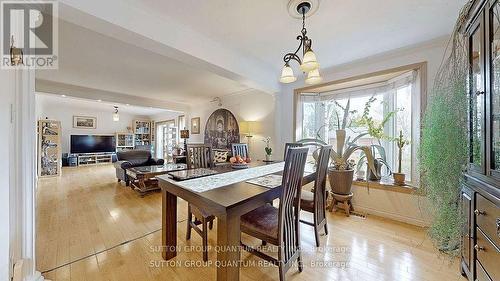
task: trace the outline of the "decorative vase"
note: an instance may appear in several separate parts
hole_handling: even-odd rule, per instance
[[[382,165],[380,161],[378,159],[374,159],[374,166],[377,173],[378,174],[374,174],[370,168],[368,164],[367,165],[367,180],[372,181],[379,181],[381,178],[381,169]]]
[[[329,169],[328,173],[329,183],[330,181],[331,191],[334,193],[342,195],[349,195],[351,192],[352,181],[353,181],[354,170],[341,170]]]
[[[405,174],[401,173],[393,173],[394,183],[397,185],[405,185]]]
[[[266,154],[266,162],[268,162],[272,161],[271,158],[272,155],[270,154]]]

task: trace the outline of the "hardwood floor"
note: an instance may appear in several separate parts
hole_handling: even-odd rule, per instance
[[[42,271],[45,278],[54,280],[215,280],[216,249],[210,249],[209,263],[204,264],[198,247],[202,244],[200,237],[194,234],[189,242],[185,240],[185,222],[187,207],[184,201],[180,200],[178,214],[179,244],[183,252],[169,262],[163,261],[160,254],[161,236],[161,193],[155,193],[142,198],[129,188],[116,182],[113,166],[102,166],[79,168],[63,168],[63,177],[40,180],[37,195],[37,270]],[[426,229],[370,216],[366,220],[353,216],[348,218],[340,214],[328,214],[329,236],[321,236],[321,245],[326,247],[319,249],[315,247],[314,233],[311,227],[302,224],[301,229],[304,265],[304,271],[300,273],[292,268],[287,275],[288,280],[465,280],[459,273],[458,260],[440,255],[426,236]],[[265,264],[263,260],[242,251],[243,266],[241,272],[241,280],[279,280],[277,267]],[[209,235],[209,245],[216,245],[216,225]],[[260,242],[243,235],[244,242],[257,246]],[[304,213],[304,218],[311,219]]]

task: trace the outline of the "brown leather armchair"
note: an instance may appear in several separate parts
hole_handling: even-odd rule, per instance
[[[116,171],[116,175],[118,182],[125,181],[127,187],[131,181],[126,173],[126,170],[133,167],[145,166],[162,165],[164,164],[164,159],[157,159],[153,158],[150,151],[140,150],[133,150],[127,151],[117,152],[117,160],[114,164]]]

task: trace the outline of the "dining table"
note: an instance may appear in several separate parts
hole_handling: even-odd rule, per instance
[[[224,165],[210,168],[217,173],[208,176],[185,180],[174,180],[169,174],[158,176],[159,185],[162,193],[162,256],[165,261],[176,257],[178,251],[177,244],[177,198],[180,198],[213,215],[217,218],[217,244],[215,248],[217,253],[216,270],[216,281],[239,281],[240,259],[240,216],[268,203],[280,197],[282,190],[281,185],[272,187],[247,182],[270,175],[281,175],[284,169],[284,162],[278,162],[270,163],[262,161],[253,161],[247,169],[233,169],[231,165]],[[307,162],[304,172],[302,186],[315,180],[316,176],[315,165]]]

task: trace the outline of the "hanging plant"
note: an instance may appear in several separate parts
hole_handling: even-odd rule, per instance
[[[462,172],[468,160],[467,106],[468,102],[467,97],[468,58],[466,46],[466,38],[458,31],[463,22],[469,6],[465,6],[462,11],[446,50],[444,59],[436,76],[423,121],[423,125],[420,152],[422,183],[432,211],[433,220],[429,233],[435,244],[441,251],[454,255],[459,254],[462,219],[460,215],[459,192],[463,176]]]

